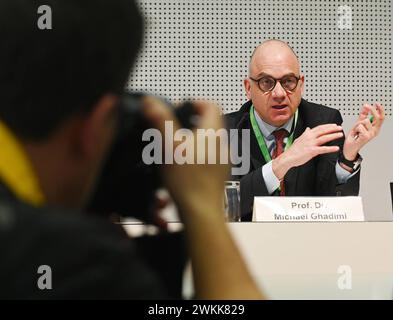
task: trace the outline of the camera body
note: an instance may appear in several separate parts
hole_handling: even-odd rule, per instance
[[[153,164],[149,165],[145,164],[142,158],[143,149],[150,142],[142,141],[143,131],[152,128],[142,112],[141,100],[145,95],[141,93],[125,93],[121,98],[119,104],[119,117],[117,134],[104,165],[93,194],[87,208],[89,212],[108,216],[113,213],[126,217],[134,217],[148,223],[153,223],[155,219],[155,196],[157,189],[162,186],[159,170],[159,165]],[[168,108],[172,109],[180,124],[186,128],[193,128],[192,120],[195,114],[192,103],[187,102],[176,108],[167,103]]]

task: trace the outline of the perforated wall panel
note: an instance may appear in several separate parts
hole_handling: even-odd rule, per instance
[[[381,101],[386,105],[388,115],[392,116],[392,0],[364,1],[312,1],[272,0],[267,1],[249,0],[138,0],[148,22],[144,45],[128,85],[132,90],[141,90],[164,96],[175,103],[190,96],[210,98],[218,102],[225,112],[236,111],[246,100],[243,88],[243,79],[247,76],[248,60],[255,46],[265,39],[277,38],[289,42],[299,56],[306,79],[305,99],[338,108],[344,116],[357,114],[362,103]]]

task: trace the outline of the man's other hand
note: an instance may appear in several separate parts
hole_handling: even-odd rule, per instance
[[[345,140],[344,144],[343,153],[345,158],[350,161],[355,159],[361,148],[378,135],[382,125],[385,118],[385,114],[383,106],[377,102],[374,107],[368,104],[364,104],[357,121],[350,131],[348,135]],[[371,113],[373,118],[371,122],[369,115]]]

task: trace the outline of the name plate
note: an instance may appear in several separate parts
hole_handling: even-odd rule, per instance
[[[270,222],[329,222],[352,221],[365,221],[361,197],[350,196],[346,197],[254,197],[253,221]]]

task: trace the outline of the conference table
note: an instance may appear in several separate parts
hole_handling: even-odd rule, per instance
[[[393,222],[353,222],[327,223],[307,222],[274,223],[256,222],[242,223],[228,223],[229,228],[255,280],[268,297],[274,299],[393,299]],[[154,233],[151,227],[131,223],[123,226],[131,236],[137,236],[143,233]],[[193,289],[190,268],[185,271],[183,293],[185,297],[192,297]],[[170,230],[177,230],[182,228],[181,223],[169,223]]]

